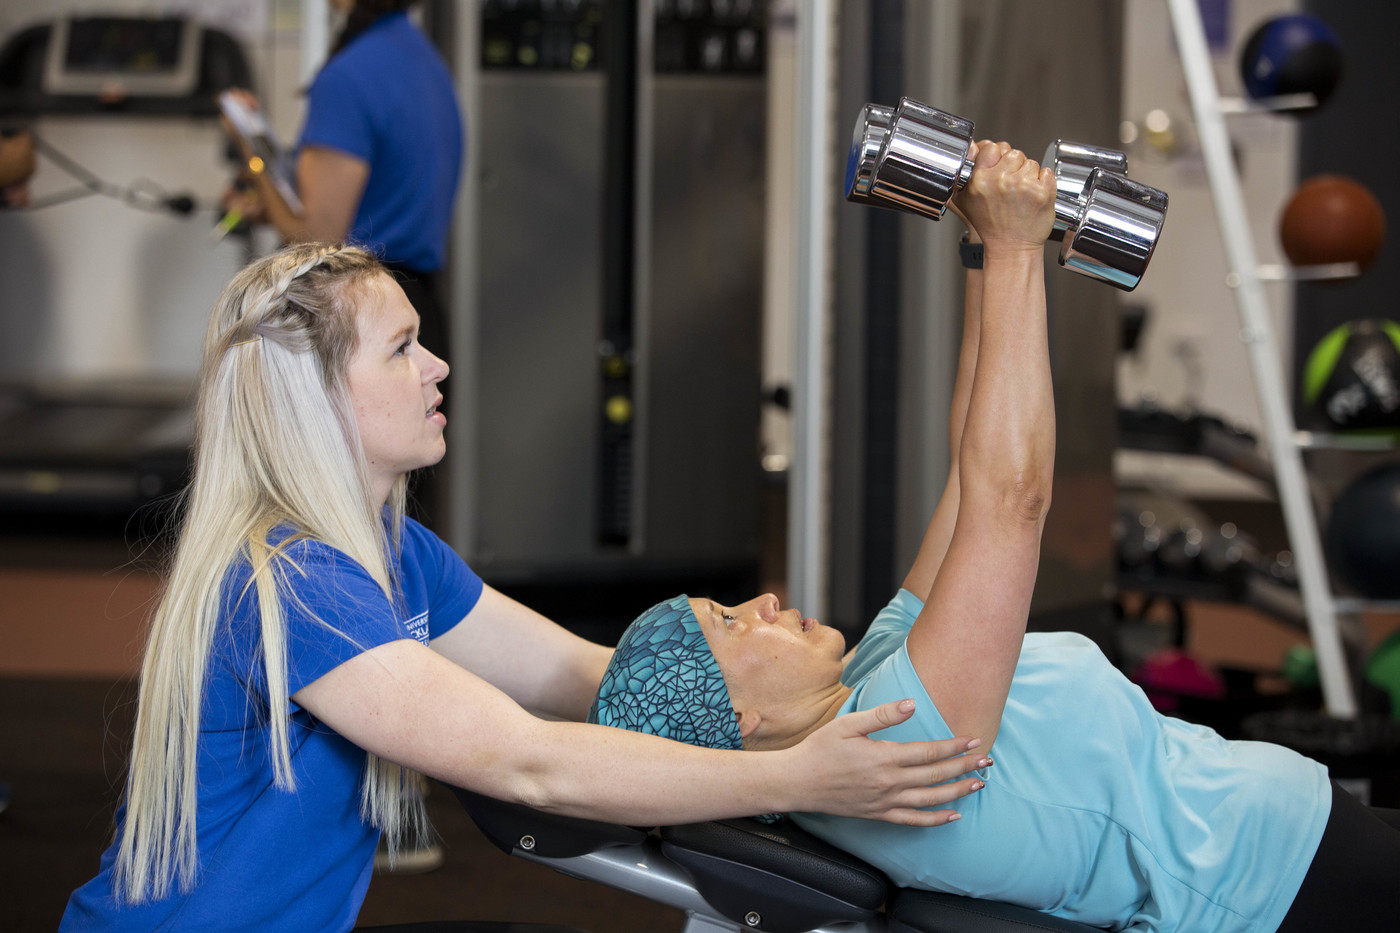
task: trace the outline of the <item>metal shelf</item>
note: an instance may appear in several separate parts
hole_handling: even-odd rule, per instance
[[[1257,275],[1259,279],[1267,281],[1323,281],[1347,279],[1357,277],[1361,271],[1360,264],[1353,262],[1297,266],[1290,266],[1279,264],[1262,264],[1257,267]],[[1240,285],[1239,277],[1232,273],[1227,278],[1227,287],[1236,288]]]
[[[1318,99],[1311,92],[1258,99],[1233,97],[1223,97],[1218,99],[1218,111],[1225,115],[1235,115],[1261,113],[1284,113],[1304,111],[1315,109],[1319,104]]]
[[[1400,614],[1400,600],[1378,600],[1359,597],[1335,597],[1334,602],[1335,610],[1340,614],[1351,615],[1363,612],[1368,612],[1392,614]]]
[[[1381,434],[1342,434],[1299,430],[1294,433],[1294,442],[1300,449],[1311,450],[1332,450],[1362,452],[1384,452],[1400,449],[1400,436]]]

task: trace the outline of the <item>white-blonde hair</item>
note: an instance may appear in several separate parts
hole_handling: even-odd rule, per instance
[[[340,550],[362,565],[392,602],[397,586],[393,576],[405,498],[405,479],[394,485],[387,529],[373,496],[346,381],[346,368],[357,347],[357,305],[379,300],[376,278],[388,273],[368,252],[352,247],[306,244],[290,247],[250,264],[228,284],[215,306],[205,336],[196,414],[193,476],[167,582],[152,620],[141,673],[138,711],[113,883],[118,899],[132,904],[191,889],[197,881],[198,742],[205,673],[222,607],[248,595],[222,592],[232,566],[247,561],[259,607],[261,659],[266,671],[270,755],[277,789],[295,790],[289,750],[285,600],[292,597],[287,580],[302,572],[288,552],[288,545],[308,537]],[[362,790],[361,815],[386,833],[392,853],[406,835],[426,832],[426,819],[417,776],[369,753]],[[281,525],[293,528],[292,536],[274,546],[268,535]]]

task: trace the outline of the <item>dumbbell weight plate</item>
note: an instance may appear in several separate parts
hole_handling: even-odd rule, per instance
[[[1094,168],[1086,185],[1085,201],[1079,223],[1063,237],[1058,263],[1077,272],[1106,282],[1126,291],[1134,289],[1147,268],[1164,224],[1168,198],[1165,192],[1100,168]]]
[[[868,102],[862,109],[856,120],[847,161],[845,178],[846,198],[850,201],[894,208],[894,204],[884,204],[870,195],[878,156],[888,132],[894,112],[892,108]]]
[[[940,219],[953,195],[964,186],[971,174],[973,165],[969,155],[974,129],[972,122],[925,105],[906,96],[895,109],[890,122],[890,128],[877,156],[871,187],[872,200],[887,203],[936,220]]]
[[[1056,177],[1056,221],[1050,239],[1061,240],[1067,231],[1075,225],[1082,210],[1087,183],[1094,167],[1121,175],[1127,175],[1127,157],[1123,152],[1057,138],[1048,146],[1041,164],[1052,169]]]

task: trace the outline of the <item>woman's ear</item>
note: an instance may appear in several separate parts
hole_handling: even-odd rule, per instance
[[[755,710],[747,709],[735,709],[735,715],[742,739],[748,739],[760,725],[763,717]]]

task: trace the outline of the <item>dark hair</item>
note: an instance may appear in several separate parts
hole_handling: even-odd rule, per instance
[[[344,26],[337,38],[327,58],[332,57],[386,14],[407,9],[419,0],[354,0]]]

